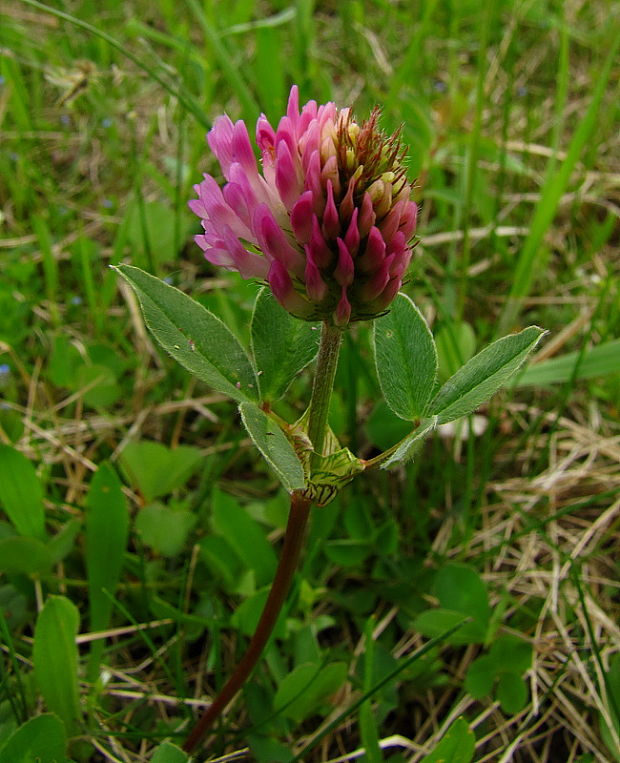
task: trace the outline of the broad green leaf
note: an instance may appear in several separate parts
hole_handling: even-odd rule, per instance
[[[28,536],[42,540],[45,539],[43,494],[41,486],[33,465],[25,455],[8,445],[0,444],[0,504],[17,530],[21,535]]]
[[[373,335],[376,367],[381,388],[387,403],[394,412],[401,418],[412,421],[423,416],[433,391],[437,373],[437,354],[432,335],[422,315],[410,298],[403,294],[399,294],[394,301],[388,314],[375,320]]]
[[[166,505],[156,502],[143,507],[136,516],[135,527],[145,544],[157,552],[165,556],[175,556],[181,551],[186,542],[188,535],[196,521],[196,516],[188,510]]]
[[[118,585],[128,540],[129,517],[127,504],[120,481],[113,467],[108,462],[102,462],[91,482],[88,494],[86,508],[86,549],[85,554],[89,596],[90,630],[101,631],[109,626],[113,603],[111,598],[114,594]],[[105,642],[100,640],[92,643],[89,667],[89,677],[94,680]]]
[[[336,564],[340,567],[359,567],[375,550],[374,546],[369,542],[361,541],[347,538],[326,541],[323,547],[323,551],[328,559]]]
[[[620,373],[620,339],[615,339],[591,348],[583,352],[572,352],[538,363],[530,365],[514,379],[514,387],[539,386],[547,386],[555,384],[568,382],[573,377],[578,380],[604,376]]]
[[[381,468],[385,469],[398,462],[404,462],[412,459],[422,442],[435,428],[437,424],[437,417],[435,416],[430,419],[426,419],[421,421],[418,427],[405,438],[401,442],[393,453],[381,464]]]
[[[466,721],[461,717],[456,720],[450,727],[439,743],[430,754],[424,757],[421,763],[470,763],[474,755],[475,747],[475,735],[470,729]]]
[[[347,675],[347,665],[343,662],[337,662],[326,665],[322,665],[318,663],[306,663],[298,666],[282,680],[276,692],[274,700],[274,711],[296,722],[300,722],[310,715],[319,711],[324,701],[331,695],[337,692],[345,683]]]
[[[170,493],[183,486],[204,458],[199,449],[191,446],[181,446],[171,449],[161,443],[150,441],[129,442],[123,449],[120,455],[120,462],[122,469],[130,484],[138,489],[147,502]]]
[[[157,747],[151,759],[151,763],[184,763],[189,760],[188,755],[180,748],[169,741],[165,741]]]
[[[66,759],[66,737],[64,725],[56,715],[46,713],[30,719],[17,729],[0,749],[0,763],[53,763],[63,763]]]
[[[254,571],[256,583],[259,587],[268,583],[272,580],[277,564],[276,554],[260,526],[239,503],[235,498],[218,490],[214,490],[212,498],[212,506],[213,526],[217,533],[226,539],[244,565]]]
[[[237,339],[222,321],[201,305],[177,289],[133,266],[120,265],[114,267],[136,292],[142,308],[146,324],[162,347],[184,367],[215,390],[239,401],[258,400],[258,381],[249,357]]]
[[[80,365],[75,378],[74,387],[83,394],[83,399],[86,404],[96,408],[108,408],[114,404],[122,394],[122,390],[112,370],[106,365]]]
[[[214,575],[223,579],[227,590],[235,590],[240,580],[243,567],[240,559],[230,543],[225,537],[214,534],[208,534],[199,541],[200,553],[201,558],[209,569],[210,575]]]
[[[51,381],[57,386],[70,388],[74,386],[78,369],[84,362],[82,356],[76,346],[71,342],[70,337],[65,334],[61,334],[53,338],[52,343],[51,353],[49,357],[47,369],[47,374]]]
[[[40,691],[49,710],[57,715],[64,722],[67,732],[71,735],[76,731],[80,718],[80,712],[77,669],[78,663],[78,655],[76,640],[79,624],[79,614],[77,608],[64,596],[50,596],[38,616],[35,628],[33,650],[34,675]]]
[[[0,540],[0,570],[7,573],[15,573],[28,575],[43,574],[49,572],[53,564],[52,556],[48,547],[44,542],[35,538],[18,536],[14,536]]]
[[[320,335],[316,325],[294,318],[276,300],[269,289],[263,288],[257,296],[251,323],[251,343],[253,356],[258,373],[261,399],[272,401],[282,397],[295,376],[313,360],[317,353]]]
[[[286,489],[290,492],[304,488],[305,482],[302,465],[292,446],[278,425],[257,406],[250,403],[241,403],[239,407],[242,420],[254,443]]]
[[[414,629],[426,636],[432,638],[437,638],[450,629],[462,624],[454,633],[446,638],[446,643],[455,644],[483,644],[487,631],[487,626],[479,621],[471,622],[471,618],[462,612],[440,608],[424,611],[414,619]]]
[[[464,564],[451,563],[443,566],[438,572],[435,579],[435,590],[441,607],[468,615],[482,623],[488,623],[491,613],[486,586],[474,568]]]
[[[250,637],[254,634],[263,611],[269,594],[269,586],[251,595],[240,604],[235,610],[230,619],[230,625],[238,630],[245,636]],[[284,639],[286,632],[286,613],[283,609],[279,614],[273,630],[273,639]]]
[[[469,414],[486,401],[503,385],[522,364],[538,343],[545,332],[536,326],[531,326],[516,334],[510,335],[496,341],[476,355],[455,373],[441,388],[429,406],[430,414],[438,416],[438,423],[442,424]]]
[[[475,699],[482,699],[490,695],[493,689],[496,678],[496,665],[494,660],[490,655],[486,654],[475,660],[470,664],[465,677],[464,686],[465,690],[471,694]]]
[[[499,677],[496,692],[496,696],[504,713],[511,716],[516,714],[522,710],[526,703],[528,698],[528,691],[526,683],[519,674],[511,672],[504,672]]]
[[[489,651],[489,655],[494,661],[498,673],[502,671],[509,671],[522,676],[531,666],[532,662],[532,645],[523,638],[509,634],[504,634],[494,639]]]

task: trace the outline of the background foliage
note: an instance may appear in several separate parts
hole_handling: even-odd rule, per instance
[[[379,102],[386,132],[401,124],[421,205],[417,256],[406,290],[430,322],[439,344],[442,379],[494,337],[535,323],[551,332],[527,372],[476,416],[441,427],[408,466],[357,480],[328,508],[315,512],[295,590],[264,661],[210,744],[207,759],[277,761],[606,761],[618,759],[620,664],[617,546],[620,514],[618,220],[620,209],[618,150],[618,7],[600,0],[579,0],[271,2],[62,0],[49,9],[30,0],[0,6],[0,394],[0,603],[1,607],[0,762],[38,755],[44,760],[183,760],[174,743],[228,675],[253,629],[275,567],[288,501],[243,434],[235,407],[153,348],[132,293],[107,266],[125,261],[143,268],[197,297],[246,344],[257,285],[210,267],[190,239],[197,230],[186,203],[202,171],[215,171],[203,137],[212,119],[224,110],[253,124],[260,111],[277,120],[292,82],[300,84],[302,98],[350,103],[361,117]],[[366,459],[407,432],[382,402],[366,326],[346,338],[330,424],[343,443]],[[309,375],[302,372],[280,406],[291,420],[309,399]],[[469,622],[444,638],[467,615]]]

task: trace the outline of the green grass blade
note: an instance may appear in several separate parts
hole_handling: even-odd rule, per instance
[[[129,525],[128,509],[120,481],[113,468],[108,463],[103,462],[93,478],[88,495],[86,518],[86,562],[89,592],[90,628],[94,631],[103,630],[109,626],[113,605],[112,601],[106,593],[114,594],[119,582],[125,552],[127,545]],[[95,681],[104,645],[104,640],[93,641],[87,673],[89,680]]]
[[[43,491],[34,467],[28,458],[19,451],[8,445],[0,444],[0,503],[17,531],[21,535],[41,540],[45,539],[45,512],[43,502]]]
[[[571,175],[578,160],[596,128],[599,109],[620,44],[620,36],[616,36],[597,80],[592,99],[571,140],[566,157],[557,172],[547,176],[531,225],[530,231],[519,257],[512,279],[512,286],[498,325],[497,333],[501,334],[509,330],[516,318],[523,300],[529,294],[536,277],[541,273],[541,267],[536,265],[536,258],[540,251],[543,240],[555,216],[561,197],[569,183]]]
[[[513,387],[546,386],[567,382],[573,379],[586,379],[620,373],[620,339],[609,341],[585,351],[576,351],[536,364],[528,366],[515,380]]]
[[[46,602],[37,619],[34,636],[33,657],[35,679],[49,709],[64,721],[68,733],[72,735],[77,729],[81,714],[78,684],[78,653],[75,639],[78,633],[79,621],[79,613],[74,604],[64,596],[50,596]]]
[[[359,720],[361,737],[367,763],[381,763],[383,758],[379,744],[379,731],[370,698],[359,708]],[[363,690],[365,694],[372,691],[374,656],[375,652],[374,648],[375,642],[373,636],[373,632],[377,619],[373,616],[367,620],[365,629],[364,654],[364,671]]]
[[[261,110],[233,59],[217,33],[208,22],[203,9],[196,0],[188,0],[188,4],[202,30],[208,45],[216,59],[231,88],[240,102],[244,119],[250,124],[254,123]]]

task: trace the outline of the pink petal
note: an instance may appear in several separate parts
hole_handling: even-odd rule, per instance
[[[405,236],[401,231],[397,231],[389,242],[387,242],[387,247],[386,249],[388,254],[395,253],[399,255],[405,250],[407,243]]]
[[[226,178],[229,167],[233,160],[232,147],[232,143],[234,126],[228,115],[223,115],[216,118],[211,129],[207,135],[208,144],[220,163],[224,175]]]
[[[295,126],[299,118],[299,90],[297,85],[292,85],[289,95],[287,106],[287,117],[289,118],[291,125]]]
[[[357,254],[360,241],[360,234],[357,226],[358,208],[355,208],[352,214],[350,223],[344,239],[344,242],[353,257]]]
[[[335,195],[339,196],[341,192],[341,185],[338,167],[337,158],[334,155],[326,160],[321,171],[321,179],[324,185],[331,182]]]
[[[264,114],[261,114],[257,121],[256,132],[256,142],[263,155],[263,161],[266,153],[273,158],[275,153],[274,149],[275,143],[275,131]]]
[[[211,226],[218,227],[229,225],[239,237],[252,237],[251,231],[227,203],[222,191],[214,179],[210,175],[205,175],[204,180],[199,185],[195,186],[199,196],[199,200],[193,200],[189,203],[190,207],[203,221],[207,221]]]
[[[268,280],[273,293],[276,298],[285,309],[294,314],[302,317],[310,314],[312,308],[310,304],[300,295],[296,291],[292,280],[284,265],[276,259],[271,264],[268,275]]]
[[[359,167],[355,174],[350,179],[348,184],[347,191],[339,206],[340,218],[343,224],[348,224],[354,209],[354,203],[353,196],[356,184],[360,176]]]
[[[301,252],[292,247],[283,231],[278,225],[272,213],[266,204],[259,204],[254,213],[253,227],[260,248],[268,258],[280,261],[286,269],[301,277],[304,271],[304,264]]]
[[[286,116],[281,118],[276,131],[275,142],[276,150],[279,143],[284,141],[288,146],[292,154],[296,149],[296,139],[294,127],[289,117]]]
[[[296,238],[299,242],[305,244],[310,240],[312,232],[313,204],[313,197],[311,191],[305,191],[299,198],[292,208],[290,218],[292,228]]]
[[[343,285],[340,299],[337,306],[336,310],[333,315],[333,319],[336,326],[344,327],[349,323],[351,312],[351,305],[347,297],[346,289]]]
[[[417,217],[417,206],[415,202],[410,201],[407,202],[403,213],[401,217],[399,229],[404,235],[406,240],[409,241],[416,229]]]
[[[392,208],[387,215],[386,215],[378,226],[385,240],[389,242],[397,231],[398,231],[403,210],[403,206],[401,202],[397,202]]]
[[[307,129],[300,137],[298,141],[298,147],[301,158],[301,163],[304,173],[307,172],[309,165],[312,153],[319,150],[320,128],[317,121],[313,120],[309,125]]]
[[[360,290],[360,296],[363,301],[370,302],[380,296],[390,280],[390,263],[387,257],[379,269],[373,273],[368,281],[364,284]]]
[[[340,234],[340,221],[337,208],[334,199],[333,189],[331,181],[327,181],[327,200],[323,214],[322,227],[324,233],[327,239],[334,239]]]
[[[311,154],[305,174],[305,188],[313,193],[314,205],[314,212],[319,216],[323,214],[324,204],[323,186],[321,180],[321,170],[320,159],[318,150],[314,150]]]
[[[358,268],[364,272],[372,272],[379,269],[385,257],[386,247],[385,242],[378,228],[373,226],[370,231],[366,244],[365,250],[362,256],[358,257],[357,262]]]
[[[298,178],[296,165],[286,142],[281,141],[277,147],[275,183],[281,199],[287,209],[291,209],[296,200],[298,199],[302,189],[302,184]]]
[[[359,215],[359,220],[358,224],[360,235],[362,238],[368,235],[369,231],[375,223],[376,217],[373,207],[370,195],[366,192],[363,197]]]
[[[354,274],[354,262],[348,249],[342,239],[338,237],[337,242],[339,253],[338,262],[333,274],[336,281],[342,286],[348,286],[353,282]]]
[[[321,302],[327,294],[328,288],[312,256],[306,256],[305,278],[306,292],[309,298],[314,302]]]
[[[396,277],[391,279],[379,297],[374,301],[377,309],[381,310],[386,308],[393,300],[396,295],[399,291],[402,284],[402,279]]]
[[[257,278],[266,279],[269,269],[269,263],[266,258],[255,253],[250,252],[243,247],[230,228],[225,228],[222,233],[223,240],[233,262],[235,267],[243,278]]]
[[[331,264],[334,256],[332,251],[326,242],[321,231],[317,217],[315,214],[312,218],[312,231],[310,240],[305,249],[307,256],[311,256],[319,268],[326,268]]]
[[[233,161],[239,163],[248,174],[257,174],[257,164],[250,140],[247,128],[243,121],[239,120],[234,125],[231,145],[233,158]]]

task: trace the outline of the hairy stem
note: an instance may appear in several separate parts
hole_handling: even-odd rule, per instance
[[[319,465],[323,450],[327,429],[329,407],[337,366],[342,337],[342,330],[324,323],[322,329],[316,372],[314,379],[310,408],[308,428],[308,435],[313,447],[313,453],[311,461],[311,472]]]
[[[298,493],[293,493],[291,497],[291,506],[279,563],[266,604],[254,634],[246,651],[234,672],[212,703],[192,729],[183,746],[186,753],[194,750],[213,723],[222,713],[247,680],[258,661],[270,637],[288,593],[298,563],[311,505],[311,501]]]

